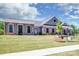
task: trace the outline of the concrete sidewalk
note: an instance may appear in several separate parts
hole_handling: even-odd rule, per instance
[[[79,45],[72,45],[68,46],[58,47],[52,48],[40,49],[38,50],[28,51],[15,53],[3,54],[3,56],[42,56],[51,54],[63,52],[67,51],[71,51],[79,49]]]

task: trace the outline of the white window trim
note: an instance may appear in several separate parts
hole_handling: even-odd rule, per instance
[[[14,33],[14,24],[10,23],[8,25],[8,32],[10,33]],[[12,25],[13,27],[13,32],[9,32],[9,25]]]
[[[26,30],[27,31],[27,34],[31,34],[32,31],[32,29],[30,25],[27,25],[27,27],[30,26],[30,33],[28,33],[28,30]],[[28,29],[28,28],[27,29]]]
[[[24,28],[23,24],[17,24],[17,35],[18,33],[18,29],[19,31],[18,26],[21,25],[22,25],[22,31],[24,35]]]

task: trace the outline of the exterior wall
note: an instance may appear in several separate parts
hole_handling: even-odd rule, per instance
[[[62,30],[62,34],[67,35],[68,34],[72,34],[71,29],[71,28],[67,26],[63,26]],[[64,33],[64,29],[65,31],[67,33]]]
[[[39,34],[40,30],[43,30],[41,31],[42,33],[43,34],[56,34],[56,26],[50,26],[44,25],[43,24],[42,29],[39,28],[41,27],[35,26],[33,25],[35,24],[25,24],[13,23],[5,23],[5,34],[18,35],[18,25],[22,25],[23,27],[23,35],[38,34]],[[63,26],[62,30],[62,34],[64,34],[64,29],[66,32],[67,33],[71,33],[71,28],[70,28],[67,26]],[[14,32],[12,33],[8,32],[8,26],[9,24],[13,24],[14,26]],[[30,26],[31,28],[31,33],[27,33],[27,26]],[[49,30],[49,33],[46,33],[46,28],[50,29]],[[52,32],[52,29],[54,29],[54,32]]]
[[[46,28],[50,29],[49,30],[49,33],[48,34],[56,34],[56,26],[48,26],[44,25],[42,29],[42,34],[47,34],[46,32]],[[67,26],[62,26],[62,30],[61,34],[68,35],[66,34],[71,34],[72,32],[71,33],[71,28]],[[52,29],[54,29],[54,32],[52,32]],[[64,32],[65,29],[65,34]]]
[[[5,23],[5,34],[12,35],[18,35],[18,25],[22,25],[23,29],[23,35],[28,34],[33,34],[34,29],[34,25],[32,24],[24,24],[12,23]],[[14,26],[13,33],[10,33],[8,30],[8,28],[9,24],[13,24],[14,25],[13,28]],[[27,33],[27,26],[30,26],[31,28],[31,33]]]
[[[23,29],[24,35],[27,34],[35,34],[33,33],[34,29],[34,25],[30,24],[26,24],[22,25],[24,26],[24,31]],[[27,26],[30,26],[31,30],[30,29],[31,33],[28,33],[27,30]]]
[[[17,34],[17,24],[15,22],[14,27],[15,34]]]
[[[55,29],[56,31],[56,26],[48,26],[44,25],[42,29],[42,33],[45,34],[55,34],[56,33]],[[49,30],[49,33],[46,33],[46,28],[50,29]],[[52,32],[52,29],[54,29],[54,32]]]
[[[5,34],[9,34],[13,35],[17,33],[14,31],[16,31],[15,28],[15,24],[13,23],[5,23]],[[8,25],[10,24],[13,24],[14,25],[13,29],[14,27],[13,32],[14,33],[10,33],[8,29]]]
[[[19,23],[17,23],[16,26],[16,33],[18,36],[18,29],[19,31],[18,26],[21,25],[22,27],[22,31],[24,35],[24,25]]]
[[[40,31],[40,27],[36,26],[34,26],[33,30],[33,34],[36,34],[34,35],[39,34]]]

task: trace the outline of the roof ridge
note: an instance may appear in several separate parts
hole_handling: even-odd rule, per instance
[[[40,24],[42,25],[54,17],[56,16],[49,16],[48,19],[47,19]]]

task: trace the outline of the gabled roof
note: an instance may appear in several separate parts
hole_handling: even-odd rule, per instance
[[[21,20],[9,19],[5,19],[4,22],[6,22],[17,23],[30,24],[34,24],[36,26],[41,26],[50,20],[50,19],[55,18],[57,17],[49,17],[49,18],[42,21],[29,20]]]
[[[61,24],[64,26],[70,26],[66,23]]]
[[[57,17],[53,16],[52,16],[47,19],[43,21],[42,22],[40,25],[41,26],[50,20]]]
[[[3,21],[6,22],[15,23],[19,23],[28,24],[33,24],[41,22],[40,21],[28,20],[17,20],[11,19],[7,19]]]
[[[49,18],[42,21],[29,20],[21,20],[9,19],[1,20],[4,22],[17,23],[30,24],[34,24],[36,26],[42,26],[43,25],[50,20],[54,18],[58,19],[54,16],[50,17]],[[68,26],[68,24],[67,23],[63,23],[63,26]]]

